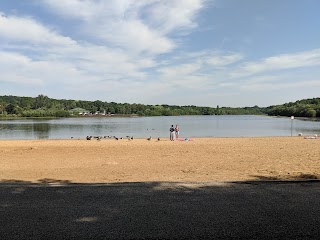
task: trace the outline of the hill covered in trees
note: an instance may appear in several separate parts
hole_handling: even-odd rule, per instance
[[[240,108],[222,107],[217,106],[216,108],[208,107],[192,106],[158,105],[151,105],[108,102],[103,102],[98,100],[94,101],[55,99],[50,98],[44,95],[39,95],[36,97],[2,96],[0,96],[0,116],[4,117],[8,116],[13,117],[63,117],[78,116],[82,113],[92,116],[101,115],[127,115],[150,116],[167,116],[190,115],[258,115],[265,114],[273,116],[291,116],[313,118],[320,118],[320,98],[306,99],[288,103],[262,108],[257,106]]]
[[[280,105],[271,106],[266,108],[263,110],[266,114],[274,116],[293,116],[297,117],[316,118],[320,118],[320,98],[311,98],[313,99],[309,99],[299,100],[295,102],[291,102]]]
[[[63,117],[78,116],[81,111],[86,110],[89,115],[109,114],[124,115],[153,116],[167,116],[190,115],[227,115],[264,114],[261,108],[257,107],[233,108],[216,106],[216,108],[209,107],[189,106],[159,105],[151,105],[122,103],[95,101],[69,100],[63,99],[53,99],[43,95],[39,95],[36,97],[2,96],[0,96],[0,115],[5,116],[30,117]]]

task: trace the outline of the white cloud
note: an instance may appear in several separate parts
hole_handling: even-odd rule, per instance
[[[296,90],[305,86],[310,89],[319,87],[317,77],[320,71],[315,68],[320,65],[320,49],[265,57],[256,61],[247,58],[248,53],[207,49],[203,46],[190,46],[202,50],[190,52],[188,46],[179,47],[186,42],[180,40],[197,28],[197,15],[205,6],[206,0],[68,0],[63,3],[55,0],[34,1],[38,7],[33,16],[19,16],[17,10],[14,15],[0,14],[0,85],[5,82],[6,87],[12,82],[11,89],[32,84],[33,91],[44,89],[48,92],[52,91],[52,97],[72,97],[71,92],[76,99],[97,99],[122,102],[160,103],[176,104],[183,103],[203,105],[210,98],[220,101],[220,96],[236,96],[241,101],[241,93],[268,91],[289,88]],[[48,19],[35,15],[45,7],[53,14]],[[305,74],[312,66],[313,72]],[[51,90],[53,85],[60,90]],[[293,83],[288,88],[288,82]]]
[[[23,18],[14,16],[8,17],[0,13],[0,38],[5,39],[10,43],[15,42],[27,42],[30,44],[47,44],[49,43],[55,45],[72,45],[76,43],[68,37],[62,36],[53,31],[38,23],[34,20],[30,18]]]
[[[161,1],[157,1],[153,1],[153,4],[149,8],[149,13],[147,17],[151,22],[153,26],[160,30],[163,33],[169,33],[176,30],[180,30],[192,28],[198,26],[194,20],[195,15],[203,6],[203,0],[165,0]]]
[[[279,78],[279,75],[265,75],[261,76],[256,76],[249,78],[245,80],[245,83],[250,84],[265,82],[273,82],[281,80],[281,78]]]
[[[0,50],[0,71],[2,72],[1,77],[2,81],[11,82],[19,84],[27,85],[31,84],[33,85],[56,84],[62,83],[66,85],[77,82],[78,83],[82,81],[87,80],[88,75],[85,80],[82,71],[76,68],[76,66],[64,62],[44,61],[33,60],[23,55],[15,53],[1,52]]]
[[[224,67],[228,65],[235,64],[239,62],[244,59],[244,56],[240,53],[236,53],[219,51],[201,50],[203,51],[189,52],[184,52],[175,54],[171,59],[171,62],[197,62],[203,64],[201,65],[206,65],[213,68],[219,68]],[[170,64],[170,61],[166,60],[168,61],[163,64]]]
[[[64,1],[62,5],[61,2],[54,0],[43,0],[41,4],[45,4],[55,12],[56,12],[61,15],[72,18],[78,18],[83,20],[84,21],[90,21],[91,19],[96,17],[99,12],[103,10],[103,1],[89,0],[72,0]]]
[[[248,84],[243,84],[240,88],[240,89],[250,91],[261,91],[280,90],[292,88],[296,88],[297,89],[307,87],[320,87],[320,79],[317,80],[305,80],[289,83],[291,84],[281,82],[277,83],[258,83],[252,84],[246,85]]]
[[[71,69],[76,70],[81,77],[77,76],[77,79],[87,79],[88,82],[93,76],[98,79],[120,79],[136,77],[137,78],[144,78],[145,74],[141,70],[155,65],[154,60],[148,57],[131,55],[123,50],[115,48],[110,48],[106,46],[100,46],[85,42],[78,42],[68,37],[58,34],[40,23],[30,18],[11,16],[7,17],[2,14],[0,17],[0,33],[2,50],[0,56],[0,60],[2,64],[2,77],[8,69],[15,69],[15,75],[20,75],[25,77],[17,78],[15,79],[35,81],[37,74],[45,81],[49,81],[49,75],[41,74],[45,68],[52,74],[50,68],[60,72],[52,75],[62,74],[66,76],[65,72]],[[34,69],[33,77],[26,73],[27,69],[31,73]],[[4,68],[9,64],[13,68]],[[9,81],[11,77],[7,77],[5,81]],[[39,67],[39,71],[37,71],[36,67]]]
[[[152,95],[165,91],[178,84],[185,88],[191,87],[197,83],[205,82],[205,78],[196,73],[203,67],[200,61],[195,65],[193,61],[189,64],[179,65],[171,62],[172,65],[159,70],[160,76],[151,76],[146,69],[155,67],[153,71],[157,72],[156,67],[160,64],[155,61],[159,54],[171,52],[177,45],[169,35],[184,32],[197,26],[194,19],[199,10],[203,7],[202,0],[190,0],[186,1],[178,0],[128,1],[130,0],[104,1],[68,0],[64,5],[56,1],[47,0],[43,1],[55,14],[69,18],[76,18],[78,23],[72,27],[81,31],[77,40],[60,34],[67,31],[61,26],[50,26],[38,21],[31,17],[11,16],[1,15],[0,24],[0,32],[2,48],[0,55],[2,81],[25,85],[32,84],[46,87],[59,84],[65,89],[76,89],[80,93],[84,91],[106,93],[110,98],[118,96],[119,91],[131,92],[133,96],[143,96],[147,90]],[[96,41],[96,37],[103,41]],[[159,15],[153,15],[158,11]]]
[[[202,66],[198,63],[193,63],[191,64],[183,64],[176,66],[165,67],[160,69],[158,71],[164,75],[164,77],[169,77],[169,79],[173,77],[177,77],[184,76],[196,73],[201,67]]]
[[[228,55],[216,54],[211,55],[213,56],[208,56],[205,61],[206,61],[206,63],[212,66],[218,67],[220,66],[224,66],[235,63],[243,59],[243,56],[240,54],[232,54]]]
[[[189,88],[205,90],[215,88],[218,86],[229,86],[234,84],[229,82],[221,83],[222,79],[225,79],[230,64],[236,63],[244,57],[241,54],[204,51],[199,52],[190,52],[186,54],[176,55],[172,61],[167,62],[157,69],[159,81],[165,82],[173,86],[179,86],[183,89],[189,89]]]
[[[118,47],[124,48],[128,51],[137,55],[156,55],[169,52],[175,48],[175,44],[173,41],[156,31],[151,29],[140,20],[132,20],[130,21],[125,21],[113,22],[113,26],[112,29],[108,28],[109,23],[102,25],[95,30],[95,35],[100,37],[106,41],[111,43]]]
[[[169,34],[177,34],[197,26],[194,20],[197,14],[203,6],[203,0],[142,0],[138,1],[132,0],[111,0],[107,1],[99,0],[70,0],[63,4],[54,0],[45,0],[43,3],[55,13],[66,17],[78,19],[84,23],[78,30],[86,34],[97,37],[101,40],[136,54],[149,54],[154,55],[171,52],[177,45],[169,36]]]
[[[32,19],[13,16],[7,17],[1,14],[0,25],[1,46],[0,57],[0,68],[1,76],[0,83],[10,83],[27,86],[31,84],[36,88],[48,87],[53,85],[60,86],[64,89],[85,91],[84,86],[98,86],[103,91],[116,93],[120,87],[125,88],[119,82],[130,81],[140,81],[146,77],[143,69],[154,66],[155,64],[152,58],[144,57],[138,57],[131,55],[120,49],[106,47],[84,42],[80,43],[68,37],[63,36],[49,29],[40,23]],[[126,82],[127,86],[131,84]]]
[[[266,58],[258,62],[247,62],[243,64],[237,69],[230,74],[231,77],[235,78],[253,75],[255,74],[259,74],[264,72],[282,70],[297,68],[306,67],[311,67],[320,65],[320,49],[314,49],[314,50],[289,54],[285,54]]]

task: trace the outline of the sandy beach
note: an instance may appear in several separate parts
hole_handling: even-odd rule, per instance
[[[137,139],[131,140],[123,139],[117,141],[113,139],[91,140],[92,141],[74,139],[70,140],[0,140],[0,182],[15,182],[20,181],[44,183],[56,182],[89,183],[166,181],[181,182],[237,181],[256,180],[287,180],[320,179],[320,139],[305,139],[301,137],[264,137],[262,138],[198,138],[187,141],[176,141],[172,142],[167,139],[156,140]]]

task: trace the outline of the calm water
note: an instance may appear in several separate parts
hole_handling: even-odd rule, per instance
[[[307,135],[320,134],[320,122],[305,121],[294,119],[293,121],[289,118],[278,118],[263,116],[175,116],[173,117],[152,117],[130,118],[101,117],[83,118],[68,118],[48,120],[0,120],[0,139],[57,139],[84,138],[88,135],[97,136],[103,136],[110,135],[119,137],[132,136],[139,138],[146,138],[150,136],[155,138],[160,137],[169,137],[169,126],[178,124],[180,128],[180,137],[242,137],[265,136],[291,136],[291,123],[292,125],[292,133],[294,136],[300,133]]]

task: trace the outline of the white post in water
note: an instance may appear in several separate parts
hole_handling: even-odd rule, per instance
[[[293,124],[294,116],[291,116],[291,138],[293,135]]]

